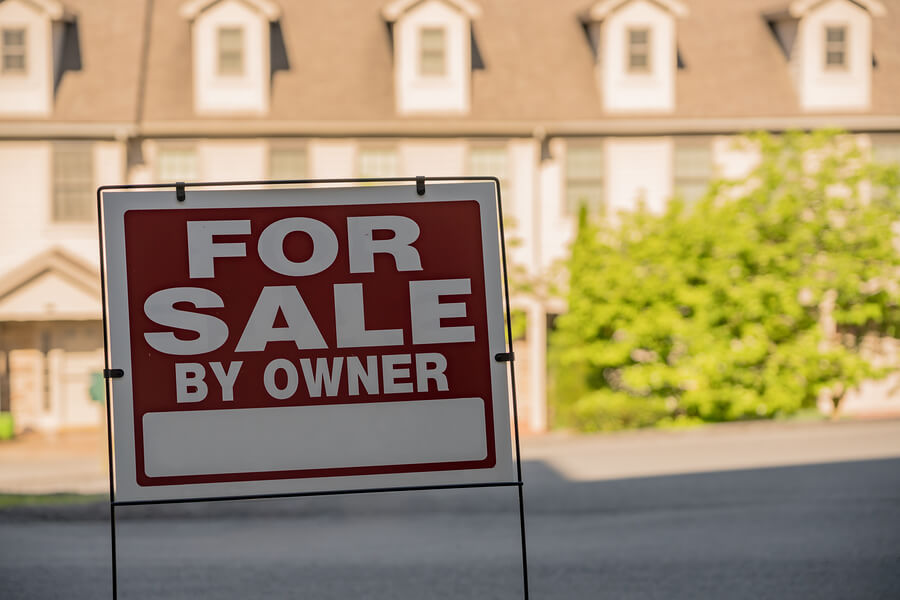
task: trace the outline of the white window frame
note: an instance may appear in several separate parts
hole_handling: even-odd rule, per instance
[[[712,142],[709,138],[689,138],[675,139],[673,146],[672,170],[673,178],[673,191],[676,196],[680,196],[688,204],[692,204],[703,197],[710,183],[715,177],[715,169]],[[698,169],[696,164],[690,164],[686,170],[680,167],[679,163],[686,157],[681,152],[688,152],[699,149],[706,159],[704,167],[705,173]],[[695,195],[686,194],[685,191],[698,186],[704,190],[700,193]]]
[[[652,58],[652,28],[649,26],[631,26],[626,29],[625,43],[626,47],[625,57],[626,63],[626,72],[630,74],[651,74],[653,69]],[[646,64],[637,66],[633,64],[633,58],[637,56],[643,56]],[[638,33],[644,33],[646,37],[643,42],[634,42],[633,35]]]
[[[849,69],[849,26],[845,23],[829,23],[824,25],[823,30],[823,58],[825,71],[845,71]],[[830,40],[829,38],[831,31],[838,31],[842,33],[842,40]],[[832,54],[840,54],[842,61],[839,63],[832,63],[828,61]]]
[[[91,142],[74,141],[52,142],[52,204],[50,212],[51,222],[55,224],[88,224],[93,222],[96,217],[94,194],[95,187],[93,146]],[[84,164],[74,166],[81,169],[77,172],[68,172],[74,165],[69,161],[71,157],[75,157],[76,161],[84,159]]]
[[[199,156],[196,147],[186,144],[180,144],[176,145],[166,145],[158,147],[156,153],[156,165],[155,172],[157,181],[161,183],[173,183],[179,181],[190,181],[200,179],[200,169]],[[182,158],[189,157],[193,162],[193,173],[178,173],[173,177],[166,176],[163,172],[163,156],[168,153],[182,153]]]
[[[4,26],[0,31],[0,73],[4,76],[26,76],[28,72],[28,28],[24,26]],[[9,68],[7,65],[7,58],[13,58],[21,56],[22,68]],[[21,34],[21,44],[8,44],[7,36],[11,34]]]
[[[309,153],[306,144],[301,142],[297,143],[285,144],[280,143],[270,145],[267,154],[267,167],[266,171],[269,179],[306,179],[309,175]],[[278,173],[275,168],[278,154],[302,156],[302,172],[291,170],[290,174]]]
[[[509,177],[510,163],[507,145],[501,143],[493,144],[477,142],[469,146],[466,158],[466,166],[467,174],[471,176],[496,176],[500,181],[502,199],[508,204],[510,200],[508,183]],[[484,156],[496,155],[484,162],[489,164],[493,162],[502,163],[493,173],[494,168],[482,169],[478,164],[483,162],[473,159],[480,154]]]
[[[362,178],[399,177],[402,169],[400,163],[401,158],[397,146],[386,144],[384,145],[364,146],[358,149],[356,162],[357,176]],[[366,157],[375,157],[380,153],[392,157],[394,168],[381,172],[379,167],[370,171],[365,168]]]
[[[591,204],[591,198],[588,198],[587,209],[589,214],[603,213],[609,201],[607,190],[607,150],[605,140],[601,139],[592,139],[590,140],[567,141],[565,152],[565,162],[563,166],[562,180],[563,182],[562,209],[564,216],[576,217],[581,207],[570,202],[572,183],[583,185],[597,186],[599,190],[599,205],[595,206]],[[597,166],[599,167],[597,171],[589,174],[579,173],[573,175],[571,167],[573,155],[582,151],[596,151],[598,156]]]
[[[216,72],[219,77],[243,77],[246,71],[245,32],[243,27],[235,25],[219,26],[216,31]],[[237,44],[237,48],[223,48],[223,36],[236,33]],[[227,66],[223,59],[225,52],[230,53],[236,53],[237,63],[237,67]],[[228,56],[229,59],[236,58],[233,56]]]
[[[438,26],[423,26],[418,31],[418,56],[417,73],[419,77],[426,78],[444,78],[448,75],[447,54],[447,32],[446,28]],[[440,61],[440,69],[432,70],[426,70],[426,65],[429,64],[426,58],[426,52],[436,52],[437,50],[433,48],[427,48],[425,43],[426,33],[440,33],[440,47],[439,51]],[[437,54],[431,58],[437,60]]]

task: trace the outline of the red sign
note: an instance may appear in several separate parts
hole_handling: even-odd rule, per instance
[[[124,438],[127,457],[116,451],[117,485],[136,497],[155,497],[185,486],[193,493],[208,494],[260,491],[357,487],[477,481],[511,473],[505,367],[492,359],[504,350],[499,298],[495,209],[486,184],[465,184],[468,197],[449,185],[432,185],[425,200],[408,187],[238,192],[189,192],[186,203],[158,202],[159,193],[135,192],[104,196],[112,366],[125,369],[128,377],[114,388],[116,442]],[[115,330],[119,301],[127,310],[127,332]],[[121,240],[124,258],[111,260],[110,240]],[[123,364],[115,346],[127,342],[130,364]],[[117,283],[125,290],[125,299],[117,298]]]

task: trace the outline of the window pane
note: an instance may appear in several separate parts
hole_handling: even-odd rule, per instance
[[[218,31],[218,73],[221,75],[241,75],[243,72],[243,30],[239,28],[220,28]]]
[[[832,66],[840,66],[844,64],[844,53],[842,52],[829,51],[826,55],[826,64]]]
[[[93,152],[91,143],[74,142],[72,143],[54,143],[53,148],[53,195],[52,220],[59,222],[88,222],[93,220],[96,208],[94,200],[93,167]]]
[[[703,196],[713,175],[712,149],[709,143],[686,142],[682,143],[676,142],[674,150],[674,184],[675,194],[681,197],[688,203],[692,203]]]
[[[301,179],[307,177],[307,157],[305,149],[301,148],[271,148],[269,156],[269,179]]]
[[[686,145],[676,144],[675,149],[675,160],[674,169],[677,177],[695,177],[710,178],[712,174],[712,165],[711,148],[707,145]]]
[[[396,151],[392,149],[363,149],[359,151],[359,177],[363,178],[378,177],[394,177],[398,176],[399,168],[399,163]]]
[[[175,148],[173,149],[160,149],[158,153],[157,168],[157,176],[159,181],[163,183],[172,183],[180,181],[189,181],[198,179],[197,172],[197,160],[195,150],[187,148]]]
[[[592,146],[588,147],[570,147],[567,152],[566,172],[568,178],[602,178],[603,172],[603,154],[602,149],[598,146]]]
[[[570,182],[567,184],[566,197],[566,208],[567,214],[576,215],[582,206],[586,206],[589,213],[595,214],[602,209],[604,203],[603,182],[592,183]]]
[[[627,50],[628,62],[627,67],[629,71],[645,71],[649,70],[650,64],[649,47],[650,49],[650,33],[649,29],[628,29],[628,46]]]
[[[24,28],[18,28],[16,29],[3,29],[2,34],[2,68],[2,72],[7,74],[14,73],[24,73],[26,70],[26,33]]]
[[[3,29],[3,42],[4,46],[24,46],[25,34],[24,29]]]
[[[895,163],[900,165],[900,137],[886,136],[885,137],[879,136],[877,137],[873,136],[872,147],[873,159],[877,162],[885,164]]]
[[[846,27],[832,27],[825,27],[825,65],[828,67],[840,67],[846,65]]]
[[[474,176],[493,176],[500,178],[501,194],[504,204],[508,204],[510,199],[507,181],[507,150],[503,147],[476,147],[470,149],[468,156],[468,165],[467,174]]]
[[[445,33],[443,28],[423,28],[420,33],[420,75],[445,75]]]
[[[506,178],[507,160],[506,148],[498,147],[500,148],[474,148],[470,149],[468,159],[469,157],[468,174],[476,176],[495,176],[501,179]]]
[[[648,37],[648,30],[630,30],[629,33],[630,38],[630,42],[632,45],[641,44],[646,44]]]
[[[604,160],[602,147],[598,145],[592,146],[569,146],[566,155],[566,198],[565,209],[568,214],[576,214],[582,205],[587,206],[589,212],[595,213],[600,211],[604,205]]]
[[[643,54],[632,53],[629,58],[629,68],[632,70],[646,70],[648,65],[647,56]]]

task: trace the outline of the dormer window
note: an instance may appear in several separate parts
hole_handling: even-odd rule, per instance
[[[444,28],[427,27],[420,30],[419,74],[423,76],[443,77],[446,73],[446,59],[445,32]]]
[[[594,74],[604,109],[609,112],[649,112],[664,113],[675,109],[675,83],[677,64],[677,19],[688,15],[688,8],[680,0],[599,0],[580,17],[590,39],[590,48],[595,58]]]
[[[649,28],[630,28],[628,31],[627,41],[628,45],[627,52],[627,70],[631,73],[647,73],[651,71],[650,37],[651,33]]]
[[[763,15],[788,63],[788,71],[793,81],[801,108],[809,111],[842,109],[865,110],[870,106],[873,59],[872,52],[872,18],[886,15],[886,9],[880,0],[789,0],[784,7]]]
[[[847,65],[847,27],[842,25],[840,26],[825,26],[825,65],[826,69],[845,69]]]
[[[4,28],[2,31],[2,71],[3,75],[25,75],[27,71],[27,59],[26,28]]]
[[[19,115],[46,116],[52,114],[56,90],[63,78],[66,70],[72,68],[67,63],[70,34],[77,37],[78,31],[73,15],[55,0],[0,0],[0,115]]]
[[[268,111],[273,72],[272,49],[272,31],[280,31],[277,25],[281,14],[280,6],[271,0],[189,0],[182,5],[180,14],[191,23],[194,110],[199,114],[264,114]]]
[[[218,52],[218,74],[221,76],[241,76],[244,72],[244,60],[243,29],[236,27],[220,27],[217,32]]]
[[[391,33],[393,57],[396,109],[399,114],[465,114],[469,112],[473,62],[472,21],[480,16],[480,8],[470,0],[392,0],[381,11]]]

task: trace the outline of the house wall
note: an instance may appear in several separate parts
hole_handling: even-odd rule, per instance
[[[58,246],[74,254],[90,264],[99,264],[96,218],[80,223],[55,223],[52,219],[53,174],[52,165],[52,143],[43,141],[0,141],[0,189],[6,197],[13,200],[4,203],[3,217],[0,221],[0,276],[50,247]],[[121,183],[125,181],[124,166],[124,144],[117,142],[93,142],[92,147],[95,185]]]
[[[244,180],[258,180],[266,177],[266,170],[268,146],[263,140],[243,140],[241,141],[201,141],[197,146],[198,164],[200,180],[213,181]]]
[[[47,273],[23,285],[0,300],[0,349],[5,350],[8,367],[0,393],[7,394],[16,427],[20,431],[27,429],[50,431],[72,427],[97,426],[102,423],[103,405],[90,399],[91,375],[103,369],[103,353],[99,298],[71,284],[63,274]],[[83,223],[54,223],[52,219],[52,143],[44,141],[1,141],[0,146],[0,186],[4,199],[0,230],[0,285],[10,272],[51,248],[59,248],[88,264],[99,265],[96,218]],[[124,182],[125,147],[121,142],[98,141],[91,144],[94,185]]]
[[[310,178],[356,177],[359,148],[369,144],[387,144],[397,149],[400,175],[467,175],[468,151],[480,144],[506,147],[507,166],[504,211],[513,224],[507,230],[510,266],[521,266],[529,277],[542,277],[569,254],[576,221],[564,208],[567,139],[552,138],[542,154],[540,141],[530,138],[482,140],[450,139],[313,139],[306,140]],[[10,394],[21,426],[46,429],[100,423],[101,413],[84,397],[85,382],[102,364],[102,342],[75,348],[66,345],[72,323],[58,320],[39,322],[37,313],[32,321],[22,320],[16,339],[26,339],[10,350]],[[0,257],[7,268],[57,244],[87,259],[96,261],[96,225],[56,226],[49,222],[51,194],[51,145],[45,142],[0,142],[0,186],[30,201],[9,203],[10,219],[0,219]],[[662,211],[673,190],[672,165],[674,138],[666,136],[602,138],[606,201],[611,211],[632,209],[641,198],[652,211]],[[527,312],[526,338],[516,343],[518,391],[524,429],[540,431],[547,427],[546,386],[546,315],[566,310],[559,298],[520,296],[512,298],[514,306]],[[265,179],[270,139],[221,140],[201,139],[191,141],[145,140],[142,163],[132,166],[128,179],[143,177],[153,182],[160,145],[184,143],[196,150],[200,179]],[[717,176],[742,177],[760,158],[755,148],[737,145],[735,136],[709,137]],[[99,183],[123,181],[125,165],[124,143],[94,142],[95,176]],[[64,296],[76,304],[80,297],[48,280],[18,298],[22,307],[39,307],[49,299]],[[99,333],[99,322],[84,321]],[[3,343],[9,345],[10,335],[6,329]],[[83,298],[87,312],[90,298]]]
[[[465,173],[466,166],[467,146],[464,140],[403,140],[398,145],[398,150],[400,169],[398,176],[414,176],[418,175],[437,176],[457,176]]]
[[[350,141],[311,140],[308,148],[310,176],[314,178],[350,178],[355,176],[356,145]]]
[[[620,210],[632,210],[640,201],[650,210],[658,213],[663,211],[666,203],[672,194],[672,153],[673,143],[671,138],[610,138],[606,145],[607,187],[609,215],[613,215]]]

